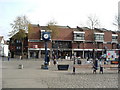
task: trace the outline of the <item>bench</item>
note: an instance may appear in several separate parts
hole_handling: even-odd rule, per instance
[[[103,68],[109,68],[109,70],[118,70],[118,65],[109,65],[105,64],[107,65],[102,65]]]
[[[72,67],[79,68],[92,68],[94,66],[90,65],[75,65]]]
[[[93,66],[91,65],[73,65],[73,72],[75,75],[75,68],[80,68],[93,69]],[[101,67],[106,68],[111,68],[108,70],[118,70],[118,65],[110,65],[104,64],[106,65],[101,65]],[[103,74],[103,71],[102,72]]]
[[[94,67],[91,65],[73,65],[73,72],[75,75],[75,68],[81,68],[92,69]]]
[[[118,68],[118,65],[109,65],[105,64],[107,65],[102,65],[102,67],[107,68]]]
[[[59,64],[58,66],[57,64],[58,70],[68,70],[69,66],[68,64]]]

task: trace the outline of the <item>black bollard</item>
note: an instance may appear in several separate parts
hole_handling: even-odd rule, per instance
[[[75,67],[73,67],[73,74],[75,74]]]

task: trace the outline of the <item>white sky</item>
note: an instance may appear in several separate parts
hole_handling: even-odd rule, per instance
[[[49,21],[54,19],[60,25],[66,26],[67,25],[71,27],[82,26],[87,27],[86,22],[87,24],[87,17],[91,15],[94,15],[100,20],[101,28],[105,28],[109,30],[114,30],[118,29],[113,25],[115,15],[117,15],[118,11],[118,1],[120,1],[120,0],[0,0],[0,35],[4,36],[6,40],[7,38],[8,40],[8,31],[9,33],[12,29],[10,25],[15,19],[17,16],[26,15],[33,25],[34,24],[46,25]]]

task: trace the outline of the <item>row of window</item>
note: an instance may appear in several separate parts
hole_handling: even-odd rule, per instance
[[[74,33],[74,40],[84,40],[84,34],[82,33]]]
[[[112,41],[117,41],[118,37],[116,36],[112,36]]]
[[[104,35],[100,34],[95,34],[95,40],[104,40]]]
[[[84,33],[74,33],[74,40],[84,40]],[[94,38],[96,39],[94,40],[104,40],[104,35],[102,34],[95,34]],[[118,37],[119,36],[112,36],[112,41],[117,41]]]

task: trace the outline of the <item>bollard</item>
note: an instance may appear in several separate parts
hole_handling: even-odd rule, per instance
[[[118,65],[118,72],[120,75],[120,65]]]
[[[23,64],[19,64],[18,69],[23,69]]]
[[[73,67],[73,74],[75,74],[75,67]]]

